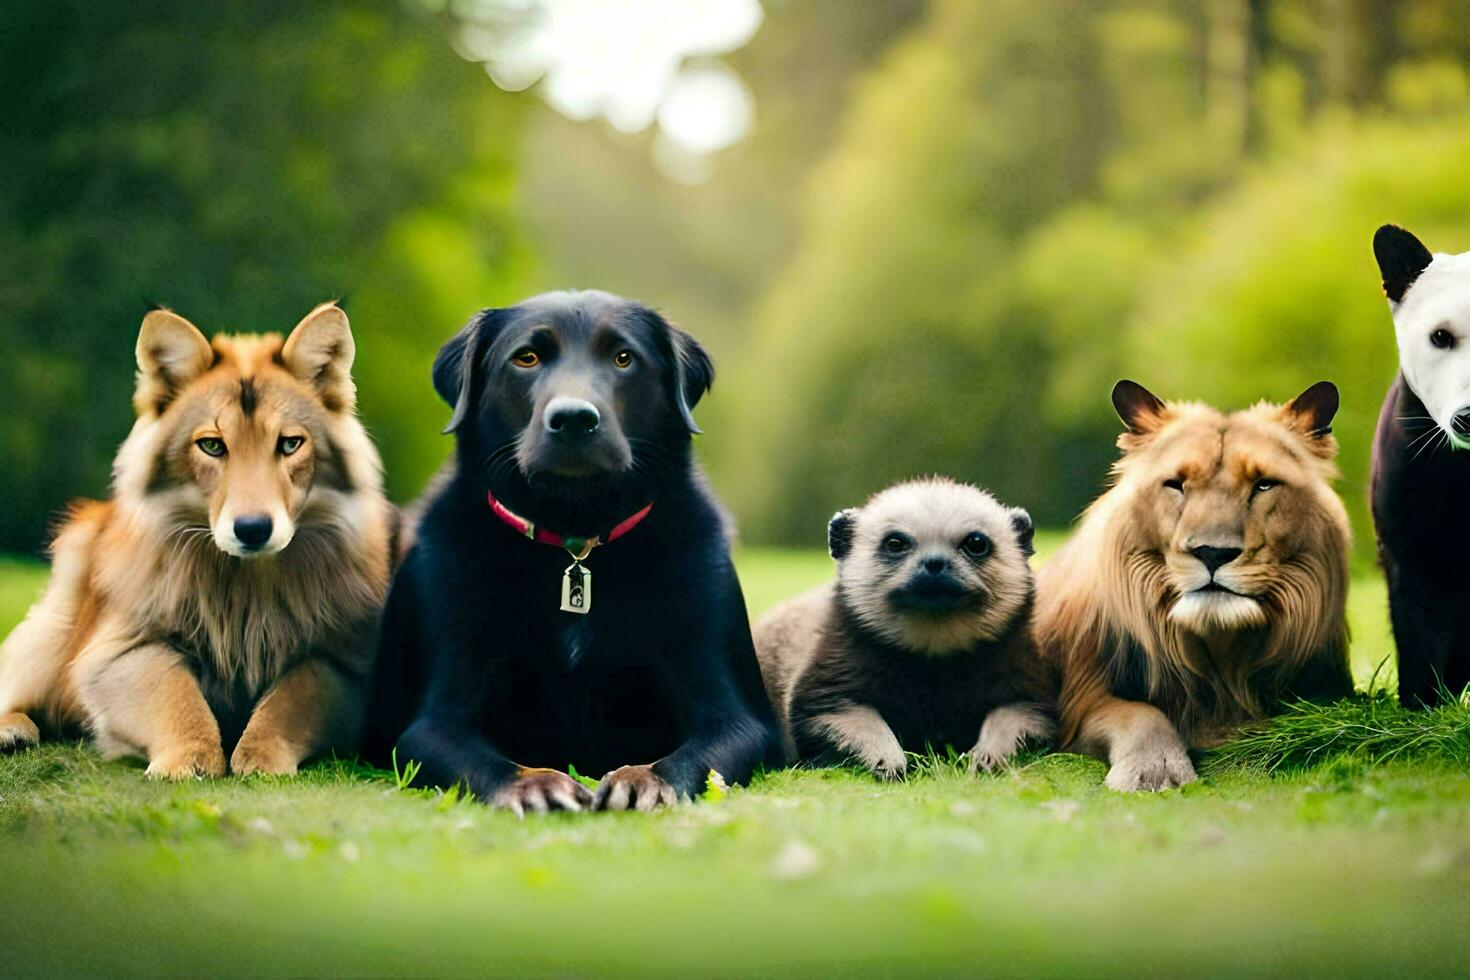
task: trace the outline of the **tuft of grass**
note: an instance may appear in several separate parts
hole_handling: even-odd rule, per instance
[[[1271,772],[1308,769],[1343,758],[1368,765],[1410,760],[1470,766],[1470,701],[1448,697],[1440,707],[1428,710],[1409,710],[1401,707],[1390,692],[1378,689],[1333,703],[1297,702],[1275,717],[1245,730],[1237,738],[1209,754],[1204,767],[1208,774],[1237,769]]]

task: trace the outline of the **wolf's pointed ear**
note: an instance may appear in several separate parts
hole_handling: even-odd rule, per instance
[[[214,358],[213,350],[203,334],[189,321],[167,309],[154,309],[147,313],[142,322],[136,348],[138,371],[134,402],[139,412],[161,414],[181,389],[210,368]]]
[[[1373,249],[1382,277],[1384,292],[1391,303],[1395,305],[1401,302],[1406,292],[1433,260],[1433,255],[1412,233],[1396,225],[1386,224],[1377,229],[1373,241]]]
[[[1167,417],[1167,407],[1164,402],[1143,386],[1130,380],[1120,380],[1114,387],[1111,397],[1116,411],[1130,433],[1137,435],[1144,435],[1157,429]]]
[[[854,507],[837,512],[831,519],[828,526],[828,543],[830,556],[835,560],[842,561],[850,551],[854,529],[858,512]]]
[[[494,325],[499,323],[500,309],[485,309],[473,316],[458,333],[443,345],[437,354],[432,370],[432,378],[436,393],[453,408],[451,417],[442,432],[448,434],[457,431],[468,416],[473,399],[475,365],[478,361],[481,349],[490,341]]]
[[[1322,447],[1323,455],[1332,455],[1336,447],[1330,439],[1332,432],[1332,422],[1340,406],[1340,396],[1336,385],[1329,381],[1319,381],[1311,386],[1283,407],[1283,415],[1288,425]]]
[[[332,411],[349,411],[355,406],[355,388],[350,371],[355,358],[355,343],[346,314],[334,302],[320,304],[297,324],[287,339],[281,353],[282,362],[293,375],[316,388],[326,407]]]
[[[1034,536],[1035,528],[1034,523],[1028,512],[1021,508],[1011,508],[1011,525],[1023,553],[1027,557],[1034,555]]]

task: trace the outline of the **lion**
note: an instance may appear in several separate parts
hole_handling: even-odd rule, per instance
[[[1039,649],[1061,672],[1059,745],[1108,762],[1107,786],[1122,791],[1169,789],[1197,779],[1188,751],[1216,746],[1247,722],[1268,716],[1291,698],[1331,699],[1352,693],[1345,612],[1351,527],[1333,486],[1337,445],[1330,428],[1340,400],[1335,385],[1319,381],[1285,406],[1265,402],[1228,415],[1201,403],[1166,403],[1141,386],[1125,379],[1114,387],[1112,401],[1125,425],[1111,486],[1086,510],[1076,534],[1039,573],[1035,629]]]

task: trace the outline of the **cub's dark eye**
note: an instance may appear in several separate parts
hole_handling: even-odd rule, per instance
[[[895,533],[887,535],[883,540],[881,546],[883,551],[890,554],[903,554],[911,549],[912,543],[906,536]]]
[[[541,359],[537,352],[529,348],[522,348],[512,355],[511,362],[516,366],[522,368],[534,368],[540,364]]]
[[[1163,482],[1163,487],[1173,490],[1182,492],[1184,488],[1183,480],[1178,478],[1174,478],[1172,479],[1168,479]]]
[[[207,437],[196,440],[196,446],[207,455],[213,457],[223,457],[226,453],[226,448],[225,443],[221,439],[213,437]]]
[[[300,449],[305,441],[304,437],[298,436],[283,436],[278,441],[278,450],[283,456],[288,456],[292,455]]]
[[[1270,490],[1280,485],[1281,481],[1264,477],[1256,480],[1253,486],[1253,493],[1262,493]]]
[[[633,355],[631,351],[625,350],[621,350],[616,353],[613,359],[615,366],[621,369],[626,369],[633,363]]]
[[[969,557],[977,559],[988,555],[994,546],[990,538],[980,532],[972,532],[961,543],[961,548]]]
[[[1434,330],[1430,335],[1430,341],[1434,347],[1442,349],[1453,349],[1457,344],[1457,339],[1451,331],[1445,328],[1441,327]]]

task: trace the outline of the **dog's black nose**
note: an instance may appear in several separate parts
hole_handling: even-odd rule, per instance
[[[256,550],[264,546],[270,539],[273,529],[273,521],[269,515],[250,515],[237,518],[234,523],[234,533],[239,542],[246,548],[250,550]]]
[[[552,435],[559,438],[574,440],[585,438],[596,432],[600,423],[600,414],[595,406],[583,400],[564,397],[556,397],[549,403],[545,412],[545,426]]]
[[[950,563],[944,558],[940,557],[927,557],[922,562],[922,567],[924,571],[931,575],[940,575],[947,571]]]
[[[1465,436],[1470,436],[1470,406],[1457,411],[1452,420],[1452,427],[1456,435]]]
[[[1202,562],[1212,575],[1218,568],[1229,563],[1242,554],[1242,548],[1224,548],[1208,546],[1201,546],[1191,549],[1190,553]]]

